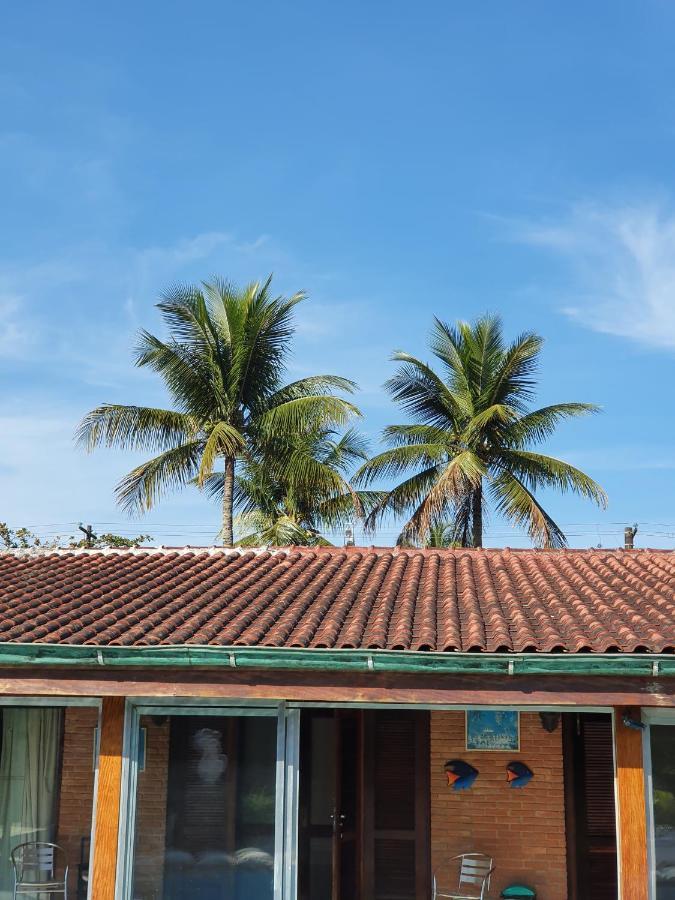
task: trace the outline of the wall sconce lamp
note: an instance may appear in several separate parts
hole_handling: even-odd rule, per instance
[[[559,724],[561,716],[560,712],[550,711],[544,711],[539,713],[542,726],[547,733],[553,733],[557,728]]]
[[[637,730],[643,730],[646,728],[646,724],[642,722],[637,719],[631,717],[627,714],[623,714],[622,721],[625,727]]]

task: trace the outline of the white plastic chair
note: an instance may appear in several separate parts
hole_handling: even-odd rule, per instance
[[[493,858],[481,853],[466,853],[452,857],[450,861],[459,861],[459,875],[456,889],[443,888],[438,885],[436,872],[433,876],[433,900],[440,898],[446,898],[446,900],[483,900],[488,896],[491,876],[494,871]]]
[[[44,842],[28,842],[14,847],[10,854],[14,873],[14,887],[13,896],[14,900],[22,895],[45,894],[49,896],[60,895],[67,900],[67,889],[68,867],[63,849],[55,844]],[[62,877],[56,877],[57,860],[60,855],[63,859],[64,865]]]

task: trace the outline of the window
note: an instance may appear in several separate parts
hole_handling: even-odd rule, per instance
[[[94,707],[20,706],[0,706],[0,900],[10,900],[13,895],[15,872],[12,853],[20,870],[21,864],[21,845],[42,842],[57,845],[53,855],[53,874],[47,869],[32,874],[32,880],[64,879],[68,867],[68,897],[86,900],[89,880],[89,855],[95,770],[92,764],[91,749],[98,720],[98,709]]]

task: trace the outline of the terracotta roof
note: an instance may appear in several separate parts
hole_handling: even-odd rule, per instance
[[[106,645],[221,645],[452,651],[525,652],[537,651],[668,652],[675,650],[675,553],[649,550],[626,551],[410,550],[342,548],[239,551],[183,548],[118,551],[0,551],[0,641]]]

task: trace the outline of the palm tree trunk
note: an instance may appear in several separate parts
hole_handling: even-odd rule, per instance
[[[482,483],[473,490],[471,498],[472,508],[472,525],[473,529],[472,544],[473,548],[480,548],[483,544],[483,528],[482,505]]]
[[[234,543],[233,526],[233,499],[234,477],[234,458],[226,458],[225,461],[223,487],[222,524],[222,538],[224,547],[232,547]]]

